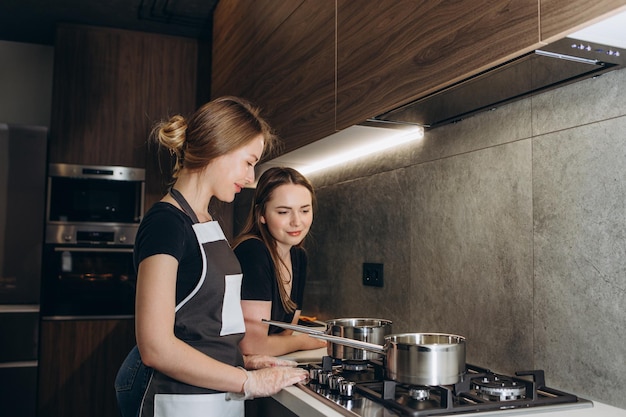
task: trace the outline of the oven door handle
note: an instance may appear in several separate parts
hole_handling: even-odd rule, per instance
[[[108,252],[125,253],[132,253],[134,248],[88,248],[84,247],[78,248],[56,247],[53,248],[54,252],[97,252],[104,253]]]

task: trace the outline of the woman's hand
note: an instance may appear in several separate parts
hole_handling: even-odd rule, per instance
[[[280,359],[272,356],[262,355],[244,355],[244,367],[248,370],[254,370],[266,368],[282,366],[285,367],[295,367],[299,364],[295,361]]]
[[[242,387],[245,395],[244,399],[249,399],[261,397],[266,397],[275,394],[285,387],[292,385],[299,382],[303,382],[307,380],[309,374],[305,369],[280,366],[251,371],[247,371],[247,379]]]

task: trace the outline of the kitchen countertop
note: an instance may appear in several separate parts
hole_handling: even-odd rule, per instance
[[[494,412],[485,412],[466,414],[470,416],[507,416],[512,415],[558,417],[626,417],[626,410],[610,406],[601,402],[593,401],[593,407],[577,408],[561,408],[552,411],[547,407],[538,408],[534,410],[528,409],[518,409]],[[289,386],[273,396],[274,399],[296,414],[301,417],[340,417],[345,416],[315,396],[297,386]],[[323,356],[327,354],[326,347],[314,350],[294,352],[280,357],[302,363],[320,362]]]
[[[626,417],[626,410],[614,407],[599,402],[593,401],[593,407],[579,408],[562,408],[551,412],[548,407],[542,407],[534,410],[526,409],[518,409],[494,412],[495,411],[463,414],[469,416],[489,416],[493,417],[498,416],[513,416],[518,415],[522,416],[555,417]],[[304,391],[296,386],[292,386],[284,389],[272,397],[277,401],[300,417],[345,417],[345,414],[340,413],[323,402],[316,397]]]
[[[279,357],[281,359],[292,360],[297,362],[303,364],[314,362],[321,362],[323,357],[327,355],[327,350],[325,347],[317,349],[293,352]]]

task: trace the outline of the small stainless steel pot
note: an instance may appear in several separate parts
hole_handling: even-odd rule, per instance
[[[327,329],[325,334],[376,344],[383,344],[385,336],[392,332],[392,323],[390,320],[371,318],[340,318],[326,321]],[[335,359],[363,361],[365,360],[382,359],[382,355],[379,353],[357,348],[347,346],[329,341],[327,348],[327,355]]]

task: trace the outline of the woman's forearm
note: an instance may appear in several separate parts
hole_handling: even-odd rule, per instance
[[[279,334],[260,336],[256,336],[246,333],[246,337],[239,343],[243,354],[247,355],[252,354],[258,354],[274,356],[279,356],[301,350],[317,349],[325,346],[325,342],[312,338],[304,334]]]

